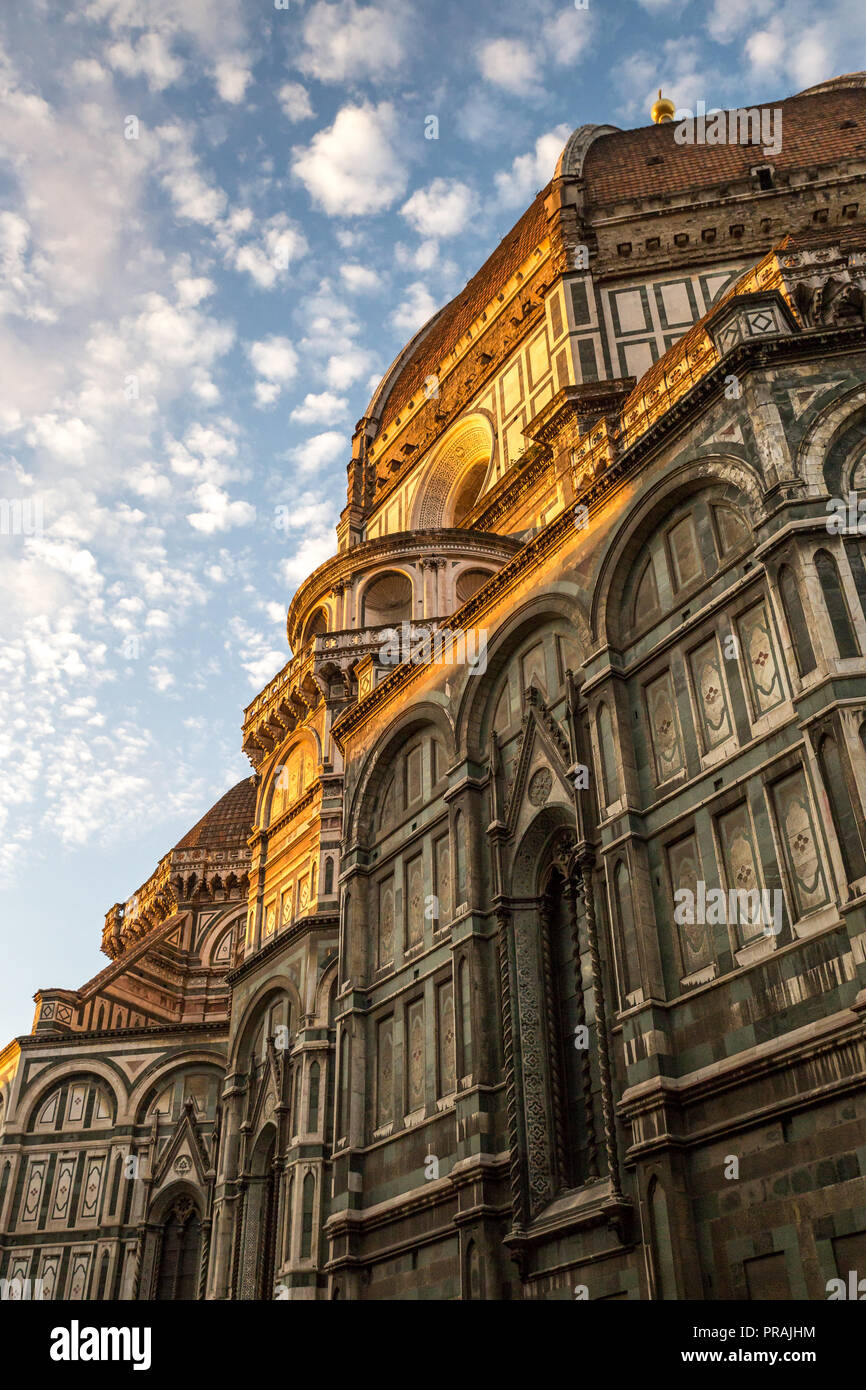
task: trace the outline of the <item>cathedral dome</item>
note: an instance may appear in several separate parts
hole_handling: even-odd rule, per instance
[[[857,72],[836,77],[785,99],[745,109],[783,113],[784,140],[779,151],[764,155],[759,144],[730,142],[681,144],[674,139],[679,124],[673,120],[625,131],[606,124],[585,124],[575,129],[566,142],[551,179],[461,292],[429,319],[400,352],[383,377],[364,415],[376,424],[376,434],[392,426],[402,412],[423,400],[425,382],[448,362],[463,335],[545,237],[552,233],[559,214],[556,190],[561,180],[579,180],[584,220],[592,224],[594,209],[650,198],[664,198],[750,179],[756,160],[768,158],[782,175],[841,160],[861,158],[866,114],[866,73]]]
[[[366,414],[382,423],[395,417],[402,408],[423,394],[425,379],[438,371],[441,364],[470,325],[530,254],[546,233],[547,222],[545,206],[549,185],[537,194],[532,204],[502,240],[481,268],[454,299],[432,316],[394,362],[375,393]]]
[[[609,207],[639,199],[683,195],[699,189],[749,180],[753,166],[767,158],[781,176],[846,159],[861,159],[866,117],[866,93],[862,79],[841,78],[810,91],[775,102],[766,102],[746,109],[770,113],[781,110],[784,136],[777,151],[763,152],[760,139],[754,144],[731,141],[679,144],[675,138],[679,122],[667,122],[633,129],[600,134],[587,148],[583,163],[584,203],[590,214],[594,207]]]
[[[797,93],[797,96],[805,96],[848,88],[859,88],[866,87],[866,71],[859,71],[835,77]]]
[[[257,788],[255,776],[251,776],[240,781],[220,798],[174,847],[176,851],[189,850],[231,850],[245,847],[253,826]]]

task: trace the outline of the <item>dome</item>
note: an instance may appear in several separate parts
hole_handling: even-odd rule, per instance
[[[866,87],[866,72],[860,71],[838,76],[804,90],[795,95],[800,96],[805,96],[848,88]]]
[[[538,193],[530,206],[460,293],[425,324],[391,367],[374,395],[366,414],[384,423],[394,418],[416,393],[421,392],[426,378],[435,372],[468,327],[540,242],[547,230],[545,201],[550,185]]]
[[[253,826],[257,790],[256,777],[252,776],[240,781],[220,798],[174,847],[176,851],[196,849],[201,850],[228,850],[244,848]]]
[[[600,124],[586,124],[576,128],[564,145],[552,181],[537,194],[533,202],[459,294],[434,314],[404,347],[382,379],[365,414],[385,429],[408,403],[416,401],[427,377],[437,372],[469,326],[550,231],[546,202],[557,179],[582,179],[584,211],[591,222],[592,208],[639,199],[681,194],[749,178],[756,159],[756,146],[736,143],[679,145],[675,141],[676,122],[665,121],[631,130]],[[775,168],[784,172],[862,156],[863,131],[866,127],[866,72],[841,75],[781,101],[746,109],[783,110],[784,140],[780,151],[760,158],[771,158]]]

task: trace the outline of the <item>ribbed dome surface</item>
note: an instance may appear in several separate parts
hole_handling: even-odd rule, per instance
[[[256,797],[256,777],[250,777],[242,780],[221,797],[175,846],[176,850],[202,849],[213,850],[226,850],[244,847],[252,828]]]

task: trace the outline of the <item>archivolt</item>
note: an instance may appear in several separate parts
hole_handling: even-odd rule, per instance
[[[420,485],[413,510],[411,529],[427,529],[440,528],[449,524],[446,512],[448,501],[459,479],[470,467],[481,462],[489,465],[493,451],[493,431],[486,417],[478,412],[455,424],[437,450]]]
[[[485,718],[502,673],[515,651],[531,632],[539,632],[544,623],[564,623],[584,654],[590,649],[589,631],[577,602],[577,588],[556,585],[529,600],[513,613],[508,623],[496,632],[487,648],[487,669],[482,676],[466,676],[457,714],[457,747],[469,756],[484,756],[484,738]]]
[[[835,460],[834,477],[828,478],[828,461],[843,439],[848,429],[861,422],[866,411],[864,406],[862,385],[857,385],[840,397],[836,396],[821,409],[804,436],[797,454],[796,467],[812,493],[820,495],[841,490],[840,477],[844,460]],[[856,442],[862,444],[863,434],[861,430],[856,437]]]
[[[716,486],[735,489],[753,527],[759,524],[764,512],[761,484],[755,471],[741,460],[728,455],[706,455],[677,466],[653,483],[635,501],[620,521],[598,569],[594,584],[593,603],[590,617],[593,645],[615,640],[611,627],[612,619],[617,617],[622,584],[629,567],[656,521],[670,511],[672,506],[693,494]]]

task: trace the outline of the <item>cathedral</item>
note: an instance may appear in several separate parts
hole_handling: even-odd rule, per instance
[[[580,126],[565,143],[552,178],[462,291],[405,344],[356,425],[334,555],[303,582],[287,609],[287,661],[242,714],[249,769],[104,920],[105,969],[79,988],[41,988],[32,1030],[0,1050],[0,1273],[4,1297],[91,1300],[818,1300],[866,1263],[866,510],[866,214],[866,73],[853,73],[727,120],[683,125],[661,94],[646,127]]]

